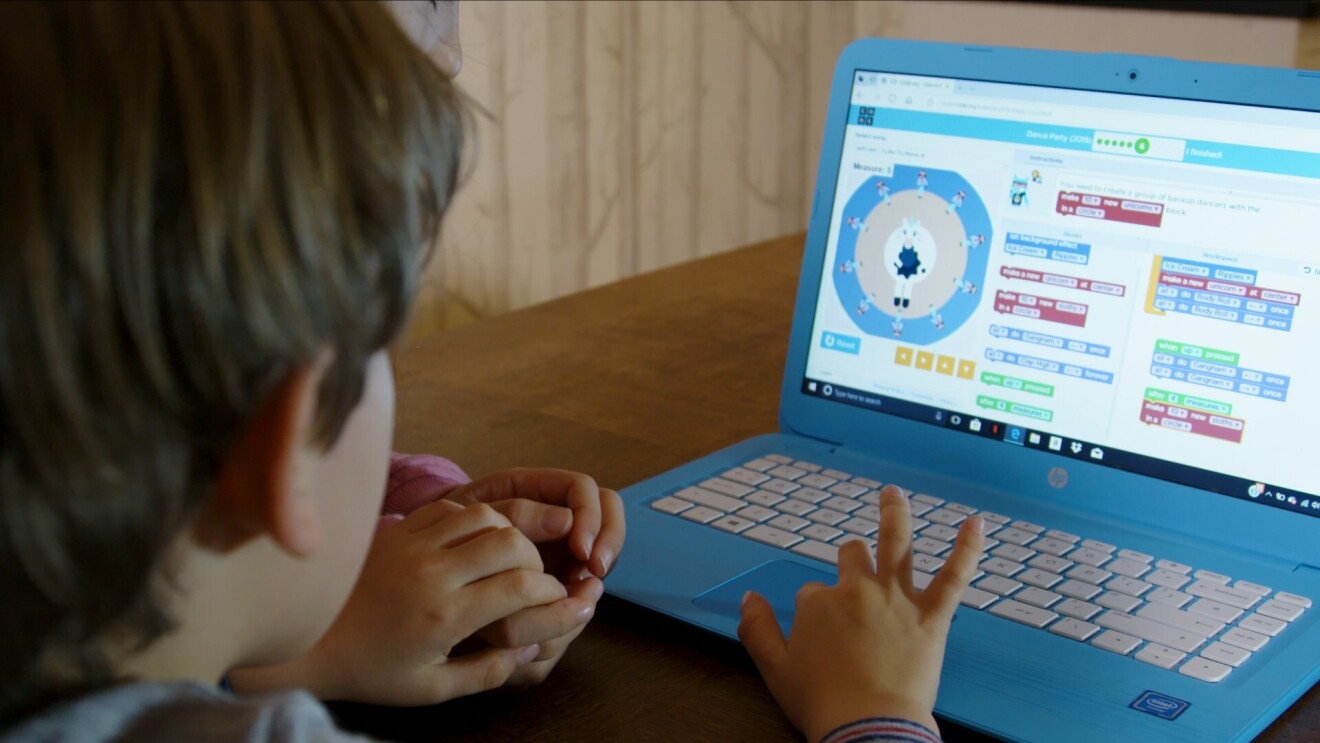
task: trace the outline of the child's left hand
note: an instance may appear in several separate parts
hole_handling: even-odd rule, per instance
[[[476,637],[493,647],[520,647],[539,642],[541,650],[535,661],[519,668],[509,682],[510,686],[533,684],[544,680],[589,620],[604,589],[601,580],[609,572],[623,547],[625,527],[622,501],[615,491],[598,487],[592,477],[564,470],[527,468],[498,471],[450,491],[444,498],[465,506],[483,502],[497,510],[539,547],[547,573],[559,579],[569,592],[567,598],[544,606],[527,609],[484,628]]]

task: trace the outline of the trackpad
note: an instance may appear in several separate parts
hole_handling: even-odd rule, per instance
[[[695,606],[738,620],[741,613],[740,606],[743,595],[748,591],[758,592],[769,601],[785,634],[789,632],[795,611],[795,600],[798,590],[807,582],[818,581],[831,585],[836,582],[836,575],[793,562],[780,560],[764,564],[713,588],[693,599]]]

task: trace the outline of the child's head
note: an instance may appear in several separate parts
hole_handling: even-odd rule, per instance
[[[191,588],[179,581],[181,542],[225,558],[265,541],[270,555],[299,553],[319,536],[344,554],[271,566],[271,585],[330,571],[351,573],[329,590],[311,581],[283,607],[285,641],[307,644],[330,622],[363,558],[385,470],[393,400],[383,349],[404,323],[424,257],[458,179],[465,116],[456,91],[382,8],[373,4],[163,3],[0,3],[0,394],[0,674],[0,719],[60,688],[100,683],[110,674],[117,649],[142,647],[170,629],[173,604]],[[218,494],[281,489],[298,491],[243,523],[243,507],[228,504],[223,523],[202,518]],[[280,435],[305,429],[305,446],[288,449]]]

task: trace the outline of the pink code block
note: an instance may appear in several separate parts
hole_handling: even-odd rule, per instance
[[[1085,304],[1014,292],[998,291],[996,295],[995,312],[1079,327],[1085,327],[1089,307]]]
[[[1083,217],[1157,227],[1161,225],[1164,208],[1162,204],[1145,201],[1069,191],[1061,191],[1056,202],[1056,212],[1062,215]]]
[[[1245,425],[1244,420],[1143,399],[1142,421],[1163,428],[1216,438],[1235,443],[1241,442]]]

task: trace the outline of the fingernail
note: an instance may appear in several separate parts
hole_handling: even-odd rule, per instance
[[[585,623],[591,618],[594,613],[595,608],[594,605],[589,604],[579,609],[576,615],[577,623]]]
[[[744,608],[751,599],[751,592],[749,591],[744,593],[740,603],[740,608]]]
[[[521,649],[518,654],[517,659],[520,665],[523,665],[532,662],[539,655],[540,649],[539,644],[532,644]]]
[[[974,521],[975,527],[978,533],[984,534],[986,529],[986,523],[984,519],[978,516],[973,517]]]
[[[557,535],[565,533],[571,527],[572,519],[571,511],[562,508],[554,507],[543,510],[541,517],[541,527],[548,533]]]
[[[606,548],[607,549],[602,549],[599,555],[599,559],[602,571],[600,577],[604,577],[611,570],[613,565],[614,555],[612,551]]]

